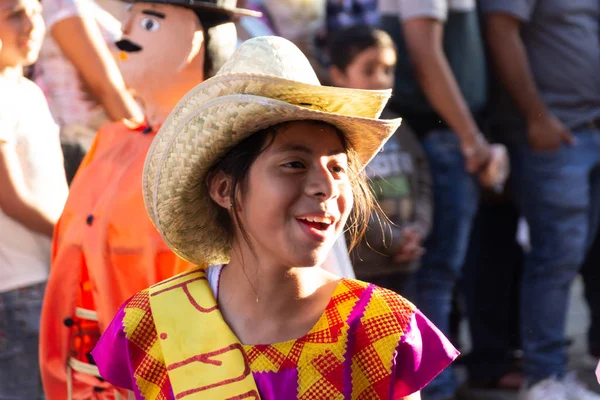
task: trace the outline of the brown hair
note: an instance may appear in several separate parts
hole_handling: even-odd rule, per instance
[[[360,24],[344,28],[332,34],[328,41],[326,51],[329,57],[330,65],[337,67],[340,71],[345,72],[348,66],[353,63],[356,57],[365,50],[372,48],[388,48],[396,50],[396,47],[390,35],[384,31],[368,25]]]
[[[207,176],[206,183],[209,188],[217,173],[222,172],[231,177],[232,183],[230,194],[230,203],[237,206],[236,194],[241,192],[242,196],[247,188],[248,173],[253,162],[273,143],[276,134],[292,122],[285,122],[262,130],[253,134],[231,150],[212,167]],[[366,232],[369,220],[373,211],[380,213],[380,209],[371,190],[365,174],[360,168],[359,154],[354,151],[341,131],[336,127],[321,121],[310,121],[316,124],[325,125],[333,127],[341,140],[349,160],[349,177],[352,189],[354,202],[347,224],[347,231],[350,241],[349,246],[350,250],[359,243]],[[233,220],[227,210],[217,205],[217,222],[224,227],[232,244],[235,233],[235,226],[237,225],[245,241],[250,245],[249,237],[241,222],[236,206],[232,207]]]

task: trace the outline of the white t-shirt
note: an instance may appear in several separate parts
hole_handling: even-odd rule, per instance
[[[404,21],[415,18],[429,17],[444,21],[447,19],[447,15],[449,11],[471,11],[475,9],[476,5],[475,0],[421,0],[417,1],[413,0],[379,0],[378,6],[379,12],[383,15],[397,15]]]
[[[95,20],[109,48],[114,48],[114,43],[119,40],[122,34],[121,25],[112,15],[103,9],[93,0],[43,0],[43,14],[48,32],[44,41],[36,67],[36,82],[42,89],[46,95],[53,116],[62,129],[61,133],[63,141],[71,143],[79,143],[88,148],[97,130],[107,119],[103,106],[94,97],[87,88],[77,70],[66,57],[52,37],[51,30],[56,23],[73,16],[90,16]]]
[[[57,219],[62,212],[68,193],[59,138],[59,130],[51,115],[44,95],[34,83],[24,78],[17,81],[0,78],[0,146],[10,146],[15,149],[26,185],[38,207]],[[9,217],[0,208],[0,293],[42,282],[47,279],[50,262],[51,248],[51,239],[28,229],[20,223]]]

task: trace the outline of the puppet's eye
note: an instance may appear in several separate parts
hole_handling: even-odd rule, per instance
[[[156,31],[160,29],[160,23],[156,19],[148,17],[146,17],[141,20],[141,27],[146,30],[151,32]]]

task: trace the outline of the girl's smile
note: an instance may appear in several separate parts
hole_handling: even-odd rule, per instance
[[[312,214],[307,214],[302,216],[296,217],[301,226],[310,237],[317,241],[321,241],[322,242],[326,240],[328,234],[335,233],[335,225],[336,219],[326,213],[314,213]]]

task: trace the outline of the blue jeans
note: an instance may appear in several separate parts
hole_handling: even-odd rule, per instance
[[[466,360],[470,384],[483,385],[491,383],[514,369],[514,351],[521,348],[519,314],[519,300],[524,256],[523,251],[516,238],[520,214],[518,210],[509,200],[509,195],[505,198],[495,198],[491,201],[482,201],[474,223],[470,246],[463,272],[468,319],[472,342],[472,350]]]
[[[449,130],[434,130],[424,137],[422,144],[429,161],[433,185],[434,209],[433,230],[425,244],[426,252],[422,259],[422,265],[416,276],[416,305],[444,334],[449,335],[449,320],[453,290],[460,276],[468,245],[473,220],[478,206],[479,192],[476,180],[466,171],[464,158],[460,149],[460,143],[456,134]],[[443,399],[454,394],[457,384],[452,369],[446,369],[423,390],[428,399]]]
[[[530,227],[531,250],[526,256],[521,291],[521,332],[524,355],[524,369],[526,377],[531,384],[553,376],[560,377],[564,375],[567,360],[565,345],[565,328],[567,307],[570,285],[580,269],[588,245],[595,234],[598,224],[598,207],[600,203],[600,176],[596,169],[600,164],[600,131],[587,129],[574,132],[578,142],[573,146],[563,146],[560,150],[550,153],[536,153],[524,145],[511,148],[514,185],[518,204]]]
[[[39,284],[28,287],[18,289],[0,294],[0,400],[35,400],[44,398],[43,389],[39,369],[38,357],[39,335],[41,308],[46,284]]]

